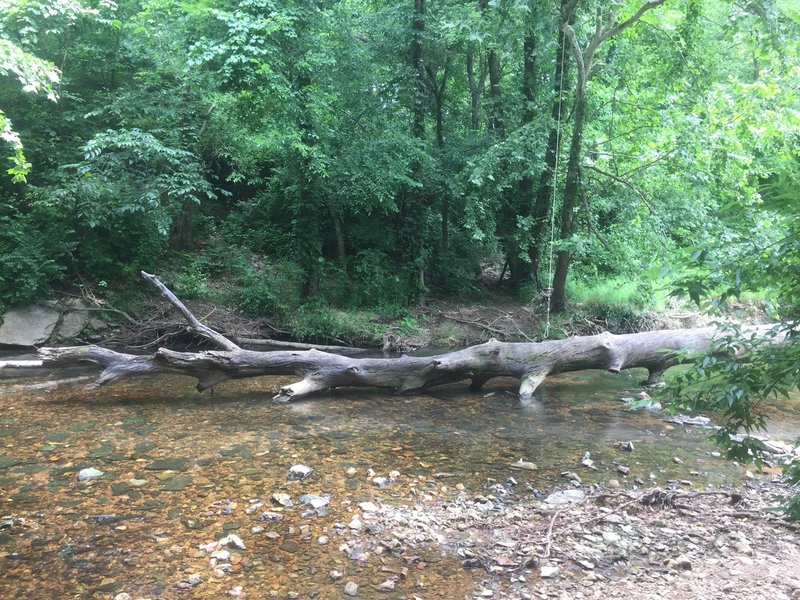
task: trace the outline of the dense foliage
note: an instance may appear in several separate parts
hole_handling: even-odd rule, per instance
[[[733,248],[742,239],[778,240],[785,224],[759,217],[760,188],[780,163],[785,173],[796,173],[797,14],[788,2],[713,3],[690,0],[621,3],[523,0],[385,3],[247,0],[239,2],[102,1],[62,0],[55,2],[4,0],[0,29],[0,126],[11,158],[0,186],[0,303],[21,303],[79,276],[89,284],[124,282],[142,268],[173,269],[185,292],[201,295],[222,278],[241,290],[240,306],[257,313],[280,310],[308,299],[353,306],[404,306],[430,293],[461,294],[472,289],[483,258],[506,263],[509,283],[527,294],[555,283],[556,309],[562,308],[568,281],[622,278],[651,290],[655,267],[674,264],[679,248],[709,241]],[[733,202],[744,207],[735,217],[722,210]]]

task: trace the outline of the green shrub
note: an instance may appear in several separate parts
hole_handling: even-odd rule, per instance
[[[51,293],[53,286],[63,280],[71,251],[75,247],[74,234],[59,211],[45,204],[34,203],[28,212],[23,213],[7,205],[0,205],[0,304],[11,305],[24,304]]]

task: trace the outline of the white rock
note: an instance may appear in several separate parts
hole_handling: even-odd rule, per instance
[[[104,472],[101,471],[95,468],[86,468],[79,471],[77,476],[78,480],[82,482],[95,480],[100,478],[104,476]]]
[[[225,545],[241,550],[247,549],[242,539],[238,535],[234,534],[230,534],[218,541],[221,546]]]
[[[229,560],[230,556],[230,552],[226,550],[218,550],[211,553],[210,557],[218,560],[225,561]]]
[[[344,594],[352,597],[357,595],[358,591],[358,586],[355,582],[349,581],[345,586],[344,590]]]
[[[300,480],[307,478],[313,472],[312,468],[302,464],[298,464],[292,466],[289,470],[289,479]]]
[[[542,566],[540,570],[540,578],[552,578],[556,577],[559,573],[559,566]]]
[[[360,502],[359,506],[363,512],[375,512],[379,510],[379,507],[375,504],[371,502]]]
[[[350,522],[348,526],[350,529],[355,530],[359,530],[361,529],[363,525],[359,518],[355,516],[354,516]]]

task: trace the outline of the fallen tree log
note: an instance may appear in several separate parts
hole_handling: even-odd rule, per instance
[[[508,376],[520,379],[519,396],[521,401],[529,402],[537,388],[548,375],[588,369],[603,369],[616,373],[628,368],[646,368],[649,374],[645,384],[655,384],[667,368],[679,363],[681,354],[707,350],[717,334],[716,328],[653,331],[634,334],[616,335],[610,333],[535,343],[504,343],[493,339],[486,343],[450,353],[430,357],[357,358],[316,350],[263,352],[245,349],[199,321],[173,293],[155,276],[142,272],[142,276],[159,290],[165,298],[179,310],[193,332],[218,346],[219,350],[195,352],[180,352],[161,347],[150,355],[137,355],[118,352],[97,346],[40,348],[39,353],[43,367],[73,366],[88,363],[103,367],[94,384],[103,385],[129,376],[160,373],[175,373],[197,377],[197,390],[203,391],[227,380],[272,375],[297,375],[301,381],[283,387],[273,400],[284,402],[318,392],[344,386],[386,388],[402,393],[424,390],[438,385],[470,380],[472,390],[477,390],[492,378]],[[8,364],[4,368],[19,368],[23,365]],[[775,326],[763,326],[752,330],[769,329]]]

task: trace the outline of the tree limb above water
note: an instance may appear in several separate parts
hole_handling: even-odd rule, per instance
[[[709,348],[719,332],[714,327],[657,331],[620,335],[608,333],[535,343],[506,343],[495,340],[461,350],[430,357],[356,358],[316,349],[265,352],[245,349],[199,321],[173,293],[154,275],[142,272],[142,276],[156,288],[185,318],[191,331],[218,346],[219,350],[180,352],[161,347],[150,355],[136,355],[118,352],[98,346],[46,347],[39,350],[40,361],[24,361],[37,364],[0,363],[0,368],[13,369],[35,366],[67,367],[90,363],[102,368],[94,385],[102,385],[135,375],[166,373],[189,375],[198,378],[197,390],[203,391],[227,380],[275,375],[295,375],[301,379],[280,389],[274,400],[284,402],[338,387],[363,387],[388,388],[398,393],[422,391],[438,385],[470,380],[470,390],[479,390],[490,378],[513,377],[520,379],[519,397],[522,402],[529,402],[537,388],[548,375],[590,369],[601,369],[616,373],[624,369],[645,368],[650,372],[645,384],[655,384],[666,369],[679,363],[683,354],[701,352]],[[768,325],[749,328],[756,335],[775,327]]]

